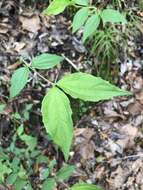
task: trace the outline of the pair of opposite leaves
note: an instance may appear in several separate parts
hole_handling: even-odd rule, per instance
[[[105,100],[113,98],[115,96],[129,95],[130,93],[126,91],[122,90],[99,77],[97,77],[84,73],[78,72],[76,73],[70,74],[64,77],[60,80],[52,87],[44,98],[42,102],[42,107],[41,111],[42,111],[43,122],[45,127],[47,131],[50,135],[55,144],[59,146],[63,153],[66,161],[68,158],[70,149],[72,141],[73,136],[73,132],[72,111],[70,105],[69,98],[65,95],[67,94],[73,97],[73,98],[77,98],[86,101],[91,101],[96,102],[101,100]],[[26,84],[27,83],[30,71],[28,67],[23,67],[16,70],[12,76],[11,82],[10,93],[10,97],[14,97],[19,94]],[[36,69],[45,69],[52,68],[64,59],[60,56],[49,54],[43,54],[34,58],[30,67]]]

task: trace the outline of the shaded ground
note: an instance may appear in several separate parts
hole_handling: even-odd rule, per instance
[[[120,87],[130,90],[135,94],[131,97],[124,97],[106,102],[85,106],[85,113],[79,115],[74,118],[75,122],[75,136],[70,158],[69,163],[75,164],[77,168],[76,171],[67,183],[67,185],[70,185],[80,180],[80,179],[88,182],[101,185],[106,190],[143,190],[143,98],[143,41],[143,37],[140,35],[138,39],[129,39],[128,46],[130,50],[129,54],[125,54],[120,65],[119,82]],[[30,126],[29,131],[38,138],[39,149],[52,159],[55,158],[58,160],[58,167],[62,166],[63,160],[62,154],[57,154],[52,144],[45,137],[45,132],[41,122],[40,103],[49,85],[44,83],[38,79],[36,75],[32,75],[28,85],[19,97],[12,101],[8,101],[9,89],[9,83],[11,74],[19,65],[19,59],[23,56],[29,59],[40,53],[47,52],[59,54],[63,53],[73,61],[77,67],[86,72],[92,72],[92,66],[86,63],[86,58],[87,50],[76,37],[71,34],[70,29],[70,22],[66,20],[62,15],[55,18],[50,17],[46,18],[41,15],[38,10],[32,10],[26,7],[22,4],[18,5],[13,3],[1,3],[0,22],[0,102],[8,104],[1,117],[0,121],[1,135],[1,143],[3,147],[8,147],[13,132],[16,127],[9,116],[15,111],[22,112],[22,107],[28,103],[33,104],[32,110],[30,114],[30,120],[25,122],[26,127]],[[53,80],[61,77],[65,73],[73,71],[72,65],[64,61],[58,68],[41,73],[45,76]],[[80,110],[80,108],[75,106],[78,103],[73,101],[72,108]],[[38,189],[37,181],[33,180],[33,185],[34,189]],[[66,189],[63,184],[56,189]]]

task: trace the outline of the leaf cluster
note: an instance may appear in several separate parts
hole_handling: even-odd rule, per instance
[[[71,144],[72,144],[73,134],[72,109],[71,109],[70,102],[66,94],[84,101],[88,101],[97,102],[97,101],[110,99],[116,96],[130,95],[130,93],[126,91],[122,90],[99,77],[92,76],[92,75],[80,72],[77,72],[63,77],[62,79],[55,83],[51,82],[53,87],[48,91],[47,95],[43,98],[41,112],[42,112],[43,122],[47,132],[51,137],[55,144],[59,146],[63,153],[66,160],[68,160]],[[28,77],[31,70],[35,69],[44,69],[51,68],[56,65],[64,59],[60,56],[49,54],[42,54],[41,56],[35,57],[30,65],[26,64],[27,65],[16,70],[12,76],[11,81],[10,94],[10,98],[13,98],[20,93],[20,92],[24,87],[28,81]],[[50,80],[45,80],[48,81]]]

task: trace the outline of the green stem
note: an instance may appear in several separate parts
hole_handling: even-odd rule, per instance
[[[89,7],[87,8],[91,9],[96,9],[96,7],[94,6],[85,6],[73,4],[71,5],[77,8]]]
[[[53,82],[43,76],[33,68],[32,68],[30,64],[29,64],[23,59],[22,58],[22,62],[31,70],[35,73],[38,75],[36,76],[38,76],[46,82],[51,84],[53,87],[55,84]]]
[[[79,72],[79,70],[75,64],[68,58],[63,54],[62,55],[62,56],[74,69]]]

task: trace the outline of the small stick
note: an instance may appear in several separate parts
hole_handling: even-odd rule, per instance
[[[143,153],[141,154],[131,155],[120,158],[114,159],[116,161],[127,160],[125,159],[134,158],[143,157]],[[111,162],[109,161],[101,161],[104,162]]]
[[[62,55],[63,57],[74,69],[79,72],[79,70],[75,64],[68,58],[63,54]]]
[[[54,83],[48,79],[41,75],[41,74],[31,67],[30,66],[26,61],[22,58],[23,63],[34,72],[42,79],[46,82],[52,84],[50,85],[54,85]]]

